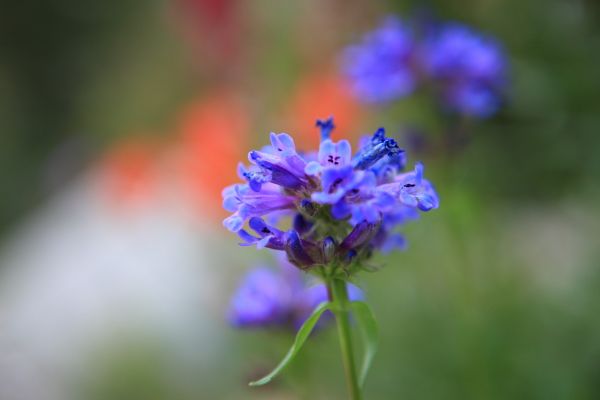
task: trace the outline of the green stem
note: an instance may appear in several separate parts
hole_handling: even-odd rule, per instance
[[[360,400],[362,396],[356,371],[351,335],[351,331],[349,315],[349,301],[347,291],[346,282],[342,280],[334,278],[328,282],[328,288],[330,300],[333,304],[333,309],[336,319],[341,351],[349,394],[351,400]]]

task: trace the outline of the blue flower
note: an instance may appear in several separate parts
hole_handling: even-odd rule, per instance
[[[279,134],[271,133],[270,137],[272,146],[265,151],[251,151],[248,156],[249,161],[259,168],[255,171],[250,171],[243,176],[251,183],[251,188],[256,191],[260,191],[261,185],[266,182],[270,182],[289,189],[300,189],[304,187],[309,183],[304,171],[306,163],[302,157],[296,153],[294,140],[287,134],[283,133]]]
[[[347,210],[346,213],[351,216],[349,221],[353,226],[363,221],[374,223],[383,219],[387,219],[387,215],[392,211],[397,204],[396,199],[390,194],[380,190],[372,190],[366,195],[355,199],[351,198],[339,203],[336,208],[340,210]],[[337,212],[342,213],[342,211]]]
[[[278,187],[272,184],[261,185],[261,190],[257,192],[251,189],[249,185],[237,184],[228,187],[224,189],[223,194],[224,199],[223,206],[227,211],[234,212],[231,216],[224,220],[224,226],[231,231],[236,232],[242,229],[244,222],[253,216],[262,216],[277,211],[294,208],[294,197],[285,194],[280,191]]]
[[[231,300],[228,316],[229,321],[235,326],[243,327],[282,324],[286,322],[289,310],[293,302],[293,295],[291,286],[281,274],[270,268],[263,267],[254,269],[247,274]]]
[[[378,184],[384,183],[392,180],[395,175],[404,169],[407,161],[406,156],[406,152],[402,149],[396,147],[395,140],[387,146],[390,150],[386,156],[383,156],[373,163],[368,169],[376,175]],[[374,147],[384,142],[394,140],[386,137],[384,128],[380,128],[371,136],[364,135],[359,142],[359,150],[354,159],[355,164],[359,162],[359,157],[373,152]]]
[[[404,150],[400,149],[394,139],[386,137],[384,128],[379,128],[368,141],[363,141],[363,146],[354,157],[350,166],[346,164],[346,159],[339,165],[322,166],[328,164],[321,160],[332,160],[331,155],[327,157],[321,155],[334,154],[336,146],[329,139],[321,143],[320,159],[321,164],[309,163],[307,167],[308,172],[320,171],[321,183],[321,191],[312,194],[312,200],[321,204],[332,204],[331,213],[334,218],[341,219],[350,217],[350,223],[355,226],[363,221],[374,223],[381,220],[383,215],[391,213],[399,206],[406,203],[409,199],[401,200],[401,195],[406,197],[413,182],[404,182],[407,186],[397,190],[390,190],[399,184],[395,184],[388,189],[381,189],[382,185],[389,181],[401,178],[407,180],[415,174],[396,175],[405,165]],[[418,193],[420,203],[414,201],[408,206],[417,207],[423,211],[438,207],[432,203],[428,209],[426,204],[427,197]],[[420,188],[429,185],[428,193],[435,193],[429,182],[422,178],[422,167],[419,163],[417,167]],[[344,146],[344,153],[351,151]]]
[[[378,129],[370,138],[364,140],[354,157],[348,140],[332,141],[330,135],[334,126],[332,118],[317,124],[321,129],[321,143],[315,158],[311,160],[296,151],[292,138],[286,134],[271,134],[271,145],[260,151],[250,152],[250,158],[255,163],[251,168],[240,167],[240,175],[248,183],[230,186],[223,191],[224,207],[233,214],[223,221],[228,229],[239,234],[243,245],[282,251],[290,262],[300,269],[309,271],[318,270],[324,273],[329,265],[345,265],[347,275],[369,257],[374,249],[386,250],[403,245],[403,237],[397,234],[396,228],[414,217],[418,211],[428,211],[439,207],[439,200],[432,184],[423,177],[423,165],[417,162],[414,171],[402,172],[406,163],[405,153],[392,138],[386,136],[383,128]],[[281,228],[285,216],[290,216],[292,221]]]
[[[486,118],[491,116],[499,110],[501,103],[501,99],[496,90],[485,85],[471,84],[457,84],[447,88],[444,94],[443,100],[449,109],[453,110],[465,115],[475,116],[481,118]]]
[[[352,166],[351,145],[347,140],[342,140],[336,143],[332,142],[330,139],[326,139],[321,142],[318,155],[318,161],[309,162],[304,170],[308,175],[320,177],[321,185],[321,191],[313,192],[311,199],[317,203],[324,204],[336,204],[349,192],[357,189],[358,187],[370,185],[375,183],[374,175],[357,170]]]
[[[415,46],[413,34],[405,22],[393,17],[388,17],[377,29],[366,34],[360,43],[347,48],[344,53],[342,63],[343,71],[352,84],[353,90],[360,99],[366,102],[387,102],[399,99],[412,93],[416,85],[416,77],[412,67],[415,50]]]
[[[258,217],[254,217],[249,220],[249,225],[252,230],[255,231],[258,236],[259,237],[253,236],[243,229],[239,230],[238,234],[243,241],[242,246],[255,245],[258,249],[265,248],[269,248],[275,250],[285,250],[285,245],[284,232],[283,232],[276,228],[267,224],[264,220]]]
[[[490,37],[483,35],[468,27],[457,23],[449,23],[439,27],[426,41],[424,45],[424,61],[426,72],[436,84],[441,88],[443,101],[450,110],[482,118],[490,116],[499,109],[504,88],[506,84],[507,62],[505,54],[497,41]]]
[[[423,165],[420,163],[416,163],[414,171],[402,174],[396,177],[394,182],[382,185],[377,188],[378,192],[383,194],[390,195],[397,199],[405,206],[416,208],[422,211],[428,211],[439,207],[439,199],[433,187],[430,182],[423,178]]]
[[[374,170],[379,171],[387,165],[393,165],[403,169],[405,163],[404,150],[400,148],[394,139],[385,137],[385,128],[379,128],[368,141],[363,141],[363,145],[353,160],[353,166],[358,169],[365,169],[377,166]]]
[[[305,168],[305,173],[312,176],[316,175],[326,169],[340,169],[350,165],[351,157],[351,144],[346,140],[342,140],[338,142],[332,142],[329,138],[325,138],[320,144],[317,161],[312,161],[307,164]]]
[[[278,267],[272,268],[264,266],[252,269],[245,276],[231,299],[228,314],[228,319],[231,324],[238,327],[276,327],[298,329],[319,303],[329,300],[326,287],[323,283],[316,283],[284,260],[279,259]],[[349,299],[353,301],[362,300],[364,296],[363,291],[353,284],[348,284]]]
[[[320,204],[335,204],[343,201],[345,196],[349,194],[353,194],[358,192],[361,187],[363,190],[375,184],[375,177],[372,173],[363,171],[356,171],[350,166],[337,169],[330,168],[323,171],[321,178],[322,187],[322,191],[313,193],[311,199]],[[334,211],[334,217],[339,219],[344,217]]]
[[[367,103],[379,102],[388,103],[411,94],[416,88],[431,88],[444,108],[452,112],[482,118],[492,116],[501,106],[507,81],[508,62],[504,51],[496,40],[464,25],[456,23],[437,24],[424,30],[429,31],[426,35],[417,35],[407,23],[393,17],[387,17],[376,30],[366,34],[360,43],[349,47],[344,51],[342,70],[349,79],[358,99]]]

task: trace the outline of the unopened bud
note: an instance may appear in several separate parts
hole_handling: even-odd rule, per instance
[[[306,199],[303,199],[300,203],[300,208],[302,212],[309,216],[313,216],[315,215],[317,210],[316,209],[315,204],[310,201]]]
[[[335,256],[336,250],[336,244],[335,240],[331,237],[329,236],[324,239],[322,244],[324,263],[328,264],[332,261]]]
[[[306,233],[312,228],[313,224],[305,219],[303,215],[302,214],[298,214],[294,217],[293,224],[293,229],[297,231],[299,235],[302,235]]]

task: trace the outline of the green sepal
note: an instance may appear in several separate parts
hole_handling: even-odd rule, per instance
[[[362,389],[369,369],[378,347],[378,325],[370,308],[367,303],[360,301],[355,301],[350,303],[353,313],[365,344],[365,354],[362,363],[359,378],[359,384]]]
[[[297,333],[293,344],[283,359],[269,374],[258,380],[249,383],[250,386],[260,386],[268,383],[288,365],[294,358],[303,345],[321,316],[324,312],[330,309],[331,303],[327,302],[323,302],[316,307],[300,328]]]

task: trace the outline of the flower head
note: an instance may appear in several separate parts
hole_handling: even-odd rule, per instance
[[[317,157],[311,160],[296,151],[292,138],[286,134],[271,134],[271,146],[260,151],[250,151],[251,168],[240,167],[240,176],[248,182],[231,186],[224,190],[224,207],[233,214],[224,221],[225,227],[239,235],[244,246],[254,245],[258,248],[268,248],[284,252],[290,262],[302,270],[326,272],[323,268],[332,265],[341,266],[345,274],[350,275],[359,268],[375,249],[388,249],[404,246],[404,239],[393,230],[403,223],[416,217],[419,211],[428,211],[439,207],[439,201],[432,184],[423,177],[423,165],[417,163],[413,171],[403,172],[406,162],[405,153],[393,138],[386,136],[384,128],[380,128],[368,139],[363,140],[358,151],[353,155],[350,143],[346,140],[332,141],[329,136],[334,126],[332,118],[316,123],[321,129],[321,142]],[[286,230],[268,218],[281,213],[292,216],[292,222]]]
[[[437,24],[422,30],[429,32],[425,35],[420,35],[406,22],[394,17],[388,17],[374,30],[366,34],[360,43],[348,47],[343,54],[343,72],[349,80],[358,99],[367,103],[388,103],[403,98],[420,88],[432,88],[442,106],[449,111],[480,118],[489,117],[499,109],[507,81],[507,62],[506,57],[499,43],[494,39],[464,25],[456,23]]]
[[[229,319],[232,324],[238,326],[257,326],[282,323],[286,322],[288,311],[293,299],[290,283],[285,280],[284,276],[278,273],[273,269],[265,267],[261,267],[253,270],[248,273],[234,295],[231,300],[229,312]]]
[[[443,101],[449,109],[465,114],[480,117],[489,117],[500,107],[502,94],[506,81],[507,60],[498,42],[492,38],[481,34],[466,26],[455,23],[449,23],[438,27],[424,42],[424,61],[426,72],[441,88]]]
[[[354,91],[359,98],[367,102],[386,102],[398,99],[410,94],[414,90],[416,83],[416,78],[411,64],[414,55],[415,45],[413,34],[405,22],[395,17],[388,17],[378,28],[364,36],[361,42],[347,48],[343,56],[343,71],[352,83]]]
[[[318,304],[328,300],[327,289],[325,285],[307,277],[285,260],[280,258],[277,267],[260,266],[249,271],[245,276],[231,299],[228,314],[229,323],[238,327],[276,327],[298,329]],[[348,287],[349,297],[351,301],[360,300],[365,296],[357,286],[350,284]]]

